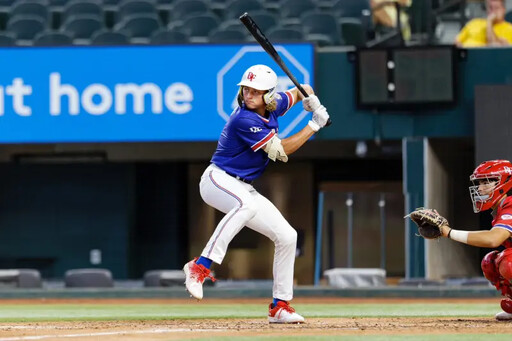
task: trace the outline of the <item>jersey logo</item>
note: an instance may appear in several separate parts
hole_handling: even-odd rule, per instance
[[[256,133],[262,131],[262,128],[258,127],[251,127],[250,130],[251,132]]]
[[[512,219],[512,215],[510,214],[505,214],[501,216],[500,219],[503,220],[510,220]]]
[[[278,100],[282,99],[281,95],[279,93],[275,93],[274,97]]]

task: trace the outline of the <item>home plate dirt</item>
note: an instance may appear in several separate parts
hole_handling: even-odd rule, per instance
[[[512,334],[512,323],[495,321],[493,316],[469,318],[443,317],[414,318],[408,317],[373,318],[307,318],[306,324],[294,325],[271,325],[263,317],[255,319],[211,319],[165,320],[97,321],[33,322],[0,322],[0,341],[37,340],[65,340],[90,341],[97,340],[108,341],[121,340],[125,341],[138,340],[171,340],[218,337],[284,336],[353,335],[409,335],[462,334]],[[127,303],[138,303],[142,304],[152,302],[147,300],[100,300],[101,303],[109,302],[118,304]],[[77,303],[75,302],[91,303],[95,300],[45,300],[44,303]],[[328,301],[338,303],[354,303],[369,302],[358,299],[324,299]],[[33,304],[35,300],[0,300],[0,303]],[[371,300],[375,302],[414,302],[410,300],[389,299],[387,300]],[[301,299],[300,303],[319,302],[315,299]],[[187,301],[181,300],[169,300],[168,302],[181,303]],[[229,300],[223,299],[217,302],[228,303]],[[462,300],[445,300],[454,303]],[[260,301],[258,300],[246,300],[252,303]],[[239,304],[243,300],[232,300]],[[413,300],[417,303],[422,300]],[[465,298],[465,302],[471,301]]]
[[[430,319],[422,318],[324,318],[320,319],[308,319],[307,323],[299,325],[269,325],[265,319],[223,320],[140,321],[127,321],[115,322],[109,321],[87,322],[45,322],[23,323],[0,323],[0,341],[29,340],[65,340],[65,339],[90,341],[99,339],[104,340],[171,340],[201,338],[224,336],[234,337],[241,336],[268,336],[347,335],[410,335],[476,333],[481,334],[512,333],[512,323],[497,322],[490,318],[469,318],[465,319],[443,318]]]

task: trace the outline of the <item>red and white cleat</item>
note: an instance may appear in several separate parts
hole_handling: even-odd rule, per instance
[[[183,269],[186,278],[185,283],[186,288],[191,295],[193,297],[200,301],[203,297],[203,284],[206,278],[210,278],[213,282],[217,279],[210,275],[211,271],[202,265],[195,263],[198,258],[194,258],[194,259],[184,265]]]
[[[277,305],[270,304],[268,317],[269,323],[304,323],[305,321],[304,317],[296,313],[294,309],[286,302],[282,301],[278,301]]]

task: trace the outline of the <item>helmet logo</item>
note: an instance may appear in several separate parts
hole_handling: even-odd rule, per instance
[[[253,81],[256,77],[256,75],[254,73],[250,72],[249,72],[247,76],[247,79],[249,79],[249,81]]]
[[[508,174],[512,174],[512,168],[506,166],[505,168],[504,166],[504,172]]]

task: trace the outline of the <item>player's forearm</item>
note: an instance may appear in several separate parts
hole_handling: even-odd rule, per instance
[[[314,135],[315,132],[313,130],[308,124],[302,130],[295,134],[289,137],[282,140],[281,142],[284,149],[286,155],[290,155],[300,148],[305,142],[307,142],[310,137]]]
[[[495,248],[499,246],[509,237],[509,233],[505,230],[501,229],[494,229],[489,231],[485,230],[479,231],[467,231],[452,229],[447,226],[443,226],[442,231],[443,236],[456,241],[473,246],[479,247],[490,248]]]

